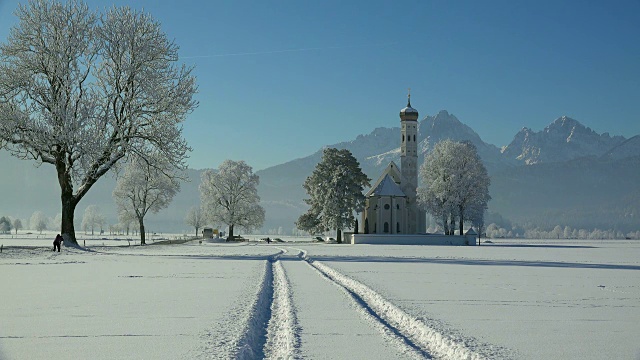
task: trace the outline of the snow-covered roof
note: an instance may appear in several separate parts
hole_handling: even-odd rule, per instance
[[[464,234],[467,235],[473,235],[477,236],[478,235],[476,231],[472,228],[468,228],[470,229]]]
[[[405,197],[406,195],[400,188],[396,182],[392,179],[390,175],[386,174],[383,179],[373,191],[369,196],[394,196]]]
[[[372,184],[372,186],[365,196],[371,196],[379,185],[384,179],[386,175],[389,175],[396,184],[402,183],[402,176],[400,170],[396,164],[392,160],[379,177],[376,182]]]

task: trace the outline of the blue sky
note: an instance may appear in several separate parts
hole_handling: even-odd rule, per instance
[[[411,88],[413,106],[419,110],[421,118],[445,109],[478,132],[484,141],[500,146],[508,144],[518,130],[525,126],[538,131],[563,114],[574,118],[596,131],[629,137],[640,133],[640,1],[219,1],[129,1],[109,2],[146,10],[162,23],[164,31],[179,44],[182,61],[194,66],[200,90],[197,96],[201,106],[184,123],[184,135],[194,150],[189,161],[192,168],[215,168],[225,159],[244,160],[257,170],[311,154],[322,146],[352,139],[375,128],[399,126],[398,111],[405,106],[407,89]],[[12,14],[18,1],[0,0],[0,42],[4,42],[15,20]],[[105,7],[106,2],[89,1],[91,8]]]

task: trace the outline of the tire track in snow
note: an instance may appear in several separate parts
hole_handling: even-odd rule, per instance
[[[299,348],[299,334],[291,287],[283,266],[279,259],[273,263],[273,300],[271,308],[271,318],[269,321],[267,331],[267,339],[264,352],[265,358],[274,359],[287,359],[294,358],[296,353]],[[288,250],[281,249],[285,254]]]
[[[418,319],[408,314],[367,286],[317,261],[313,261],[304,250],[296,249],[300,252],[299,257],[304,260],[314,269],[337,285],[345,289],[354,299],[358,305],[362,307],[381,324],[388,329],[384,333],[390,332],[401,338],[403,343],[427,358],[473,360],[485,359],[483,356],[450,339],[445,335],[431,328]]]
[[[241,335],[236,341],[234,347],[236,350],[235,358],[245,360],[264,358],[264,354],[263,349],[266,342],[267,328],[267,324],[271,316],[271,307],[273,295],[273,263],[283,253],[281,252],[268,258],[265,265],[265,269],[256,294],[254,302],[252,304],[248,317],[245,319]]]
[[[297,330],[297,323],[293,305],[291,289],[283,267],[279,259],[288,250],[279,248],[280,252],[270,257],[266,262],[262,278],[248,317],[245,322],[241,337],[239,337],[235,345],[236,351],[235,359],[288,359],[293,358],[299,346],[299,338]]]

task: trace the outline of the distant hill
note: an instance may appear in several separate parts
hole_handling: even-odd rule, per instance
[[[514,136],[513,142],[501,149],[483,141],[475,131],[448,112],[443,110],[433,116],[427,116],[419,122],[419,163],[438,141],[445,139],[471,142],[476,146],[492,178],[490,211],[499,213],[515,223],[542,227],[560,225],[587,228],[615,228],[623,231],[640,230],[640,135],[629,138],[599,134],[575,120],[567,117],[559,117],[539,133],[525,127]],[[0,214],[28,218],[37,209],[52,217],[60,211],[59,189],[53,167],[45,164],[38,168],[32,162],[18,160],[0,150],[0,183],[5,191],[0,204]],[[276,229],[282,227],[285,232],[292,231],[296,218],[308,208],[303,200],[306,196],[302,185],[321,158],[322,148],[310,155],[256,172],[260,177],[259,194],[266,211],[265,229]],[[328,146],[349,149],[359,161],[364,172],[374,181],[391,160],[399,163],[400,127],[375,129],[352,140]],[[184,223],[184,217],[190,207],[200,204],[198,187],[202,170],[188,170],[189,181],[182,184],[181,190],[168,209],[148,216],[147,223],[152,232],[193,232]],[[76,217],[79,225],[85,208],[93,204],[99,205],[110,223],[116,223],[116,210],[111,195],[116,180],[107,174],[97,182],[78,206]]]

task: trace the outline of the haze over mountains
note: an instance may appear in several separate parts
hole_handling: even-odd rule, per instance
[[[537,132],[525,127],[515,135],[512,143],[502,148],[484,142],[476,132],[444,109],[434,116],[428,116],[419,122],[419,164],[439,140],[448,139],[459,141],[469,141],[475,145],[492,179],[490,193],[493,199],[489,204],[489,211],[500,215],[520,226],[546,228],[558,225],[589,229],[616,229],[624,232],[640,230],[640,134],[629,138],[599,134],[575,120],[564,116],[557,119],[542,130]],[[33,162],[16,160],[2,150],[0,158],[3,170],[0,174],[0,180],[5,194],[0,205],[0,214],[28,218],[33,211],[40,210],[52,217],[60,211],[59,189],[53,167],[45,165],[35,169]],[[259,171],[260,181],[259,193],[266,211],[265,229],[276,229],[281,226],[286,234],[290,232],[297,217],[305,211],[303,182],[321,158],[322,148],[313,154]],[[328,146],[349,149],[360,162],[364,171],[374,182],[390,160],[399,163],[400,128],[375,128],[371,133],[359,136],[353,140]],[[183,183],[181,191],[167,210],[148,216],[147,222],[152,231],[192,232],[182,221],[189,208],[199,204],[200,171],[189,170],[191,182]],[[99,205],[110,223],[115,223],[115,206],[111,196],[116,181],[108,175],[100,179],[81,202],[76,211],[77,225],[81,222],[84,209],[91,204]],[[250,164],[252,159],[243,159]]]

